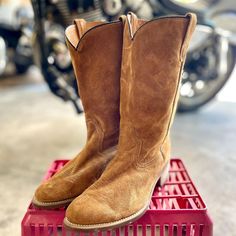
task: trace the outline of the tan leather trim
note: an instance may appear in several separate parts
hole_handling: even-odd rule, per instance
[[[80,40],[83,36],[85,34],[91,29],[97,26],[105,24],[109,24],[101,21],[99,23],[98,21],[94,22],[87,22],[83,19],[75,19],[74,22],[74,24],[67,27],[65,31],[65,34],[66,38],[68,41],[73,47],[75,49],[77,48]]]
[[[75,25],[71,25],[67,27],[65,31],[65,35],[67,40],[75,50],[80,39]]]
[[[197,22],[197,19],[195,14],[191,13],[187,13],[185,16],[189,18],[189,22],[187,28],[183,43],[181,49],[180,54],[180,58],[181,62],[185,60],[186,55],[188,46],[190,41],[191,36],[192,37],[194,29],[195,31],[195,26]]]
[[[97,21],[91,22],[87,22],[83,19],[75,19],[74,22],[77,28],[79,36],[81,37],[89,30],[99,25],[101,25],[105,23],[106,23],[108,22]]]
[[[149,21],[146,21],[142,19],[138,19],[138,25],[133,23],[137,21],[133,20],[137,18],[136,15],[131,12],[129,12],[127,16],[127,20],[129,28],[130,36],[132,40],[134,39],[139,30],[141,30],[144,26],[153,23],[151,22],[156,22],[162,20],[174,18],[177,20],[178,19],[187,19],[185,18],[189,17],[191,22],[191,27],[190,26],[187,28],[191,29],[192,26],[196,23],[196,15],[192,13],[188,13],[184,16],[180,15],[171,15],[158,17],[153,19]],[[195,30],[193,29],[192,31],[187,34],[191,36],[191,32]]]

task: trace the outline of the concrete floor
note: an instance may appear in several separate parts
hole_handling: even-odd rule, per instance
[[[0,190],[0,235],[20,235],[20,222],[36,188],[49,165],[56,158],[73,157],[82,147],[85,141],[86,133],[83,115],[76,115],[71,105],[63,102],[50,93],[40,77],[29,72],[27,76],[4,79],[0,79]],[[236,171],[236,103],[214,102],[197,113],[177,115],[172,131],[173,155],[183,158],[191,176],[208,206],[209,210],[214,222],[214,236],[231,236],[236,235],[236,203],[235,199],[236,193],[235,175]]]

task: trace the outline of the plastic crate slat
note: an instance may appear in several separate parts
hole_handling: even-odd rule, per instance
[[[28,225],[24,226],[24,223],[21,230],[21,234],[22,236],[27,235],[25,236],[30,235],[31,235],[31,227],[27,226]]]
[[[162,225],[159,227],[160,231],[160,236],[165,236],[164,226]]]
[[[191,226],[192,225],[188,224],[186,226],[186,236],[192,236],[191,233]]]
[[[118,228],[116,229],[115,230],[115,235],[118,236],[120,235],[120,229]]]
[[[192,193],[196,193],[196,191],[193,185],[192,184],[188,184],[187,186],[190,192]]]
[[[188,189],[186,184],[181,184],[181,187],[183,191],[183,194],[187,196],[190,196],[191,194],[189,190],[190,189]]]
[[[185,166],[184,166],[182,161],[178,159],[177,161],[176,159],[177,164],[179,168],[179,171],[181,169],[185,169]]]
[[[154,202],[154,201],[153,197],[152,200],[151,200],[149,205],[149,209],[156,209],[156,206]]]
[[[171,209],[179,210],[180,208],[180,207],[176,199],[172,199],[171,202]]]
[[[179,225],[177,227],[177,236],[183,236],[182,233],[182,227],[183,226]]]
[[[177,162],[173,161],[175,162],[171,162],[171,166],[170,171],[178,171],[179,170],[179,166],[178,166]]]
[[[195,225],[194,236],[200,236],[200,225]]]
[[[179,185],[175,185],[174,187],[174,191],[175,190],[177,194],[182,196],[183,195],[181,190],[180,189]]]
[[[169,204],[167,202],[169,201],[167,200],[166,202],[166,199],[163,199],[161,200],[162,204],[162,209],[170,209],[168,208]],[[165,191],[163,186],[160,191],[160,197],[166,196]]]
[[[163,209],[161,202],[161,199],[156,199],[157,210],[158,209]]]
[[[173,169],[170,167],[169,171],[170,175],[172,173],[184,172],[187,170],[183,169],[185,168]]]
[[[194,201],[192,200],[194,199],[188,198],[188,202],[190,203],[192,209],[198,209],[198,208]]]
[[[103,236],[102,232],[100,230],[98,233],[97,231],[97,236]],[[80,236],[82,236],[81,234]],[[118,228],[118,230],[119,230],[119,229]]]
[[[67,232],[65,228],[63,226],[62,228],[62,236],[67,236]]]
[[[184,177],[185,182],[186,181],[190,181],[189,177],[186,172],[187,171],[183,171],[182,173]]]
[[[128,236],[128,227],[127,224],[124,228],[124,236]]]
[[[204,204],[204,202],[203,204],[199,198],[197,198],[196,201],[199,205],[199,208],[204,208],[205,207]]]
[[[130,226],[130,231],[129,235],[137,236],[137,225],[134,225]]]
[[[163,208],[166,209],[171,209],[169,202],[169,199],[165,198],[164,197],[164,201],[163,204],[164,202],[163,206],[164,204]]]
[[[166,199],[177,198],[181,198],[179,197],[184,198],[196,198],[199,196],[197,194],[191,195],[193,194],[190,194],[186,196],[181,194],[182,195],[170,195],[158,196],[154,196],[153,199]]]
[[[176,177],[179,182],[183,182],[184,181],[182,176],[180,172],[177,172],[176,175]]]
[[[165,183],[166,186],[166,183],[171,183],[169,182],[175,181],[175,173],[171,172],[169,172],[169,177],[167,181]]]
[[[156,232],[156,231],[155,227],[151,227],[150,225],[151,236],[155,236]]]
[[[171,223],[168,227],[168,236],[173,236],[173,225]]]
[[[174,193],[174,186],[167,185],[166,187],[168,194],[169,192],[168,196],[176,196]],[[174,200],[173,199],[175,199],[177,197],[172,197],[174,198],[172,199],[172,198],[169,198],[169,205],[170,209],[175,209],[176,205],[175,206],[176,200],[174,204]],[[178,205],[177,208],[178,210]]]
[[[35,236],[40,236],[40,229],[39,225],[35,225]]]
[[[58,234],[57,233],[57,229],[58,231],[57,225],[54,224],[53,227],[53,236],[57,236]]]
[[[176,180],[178,181],[173,181],[169,182],[168,180],[165,184],[166,185],[173,185],[186,184],[191,184],[191,181],[185,180],[187,181],[182,180],[184,181],[180,181]]]

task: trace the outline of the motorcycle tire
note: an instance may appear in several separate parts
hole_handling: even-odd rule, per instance
[[[232,73],[235,66],[236,60],[236,51],[234,47],[230,45],[229,46],[227,58],[227,62],[228,68],[227,73],[220,79],[216,78],[217,83],[214,88],[213,90],[207,90],[207,93],[200,99],[194,101],[189,99],[189,101],[183,98],[180,93],[179,101],[177,109],[177,112],[182,113],[188,112],[192,112],[196,111],[201,107],[208,103],[209,102],[214,99],[217,94],[224,86],[230,77],[231,73]]]

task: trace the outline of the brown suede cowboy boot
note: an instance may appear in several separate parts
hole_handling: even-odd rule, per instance
[[[87,128],[88,132],[87,137],[87,143],[81,152],[72,160],[62,168],[62,170],[47,181],[41,184],[36,191],[33,199],[33,203],[36,207],[43,208],[55,208],[68,205],[73,199],[79,195],[99,178],[109,161],[111,160],[115,153],[119,135],[119,126],[120,116],[119,111],[120,89],[120,77],[123,31],[123,25],[122,21],[118,21],[109,23],[99,22],[94,22],[90,23],[83,20],[75,20],[75,24],[66,28],[66,35],[68,47],[71,55],[73,67],[76,75],[81,99],[83,104]]]
[[[195,15],[161,17],[147,22],[139,19],[133,14],[129,12],[124,29],[121,83],[120,111],[121,113],[120,134],[117,154],[109,164],[99,179],[71,203],[67,209],[64,224],[69,228],[84,231],[115,228],[131,222],[143,215],[147,209],[155,186],[169,162],[170,156],[169,130],[173,119],[178,98],[178,90],[188,45],[196,24],[196,19]]]

